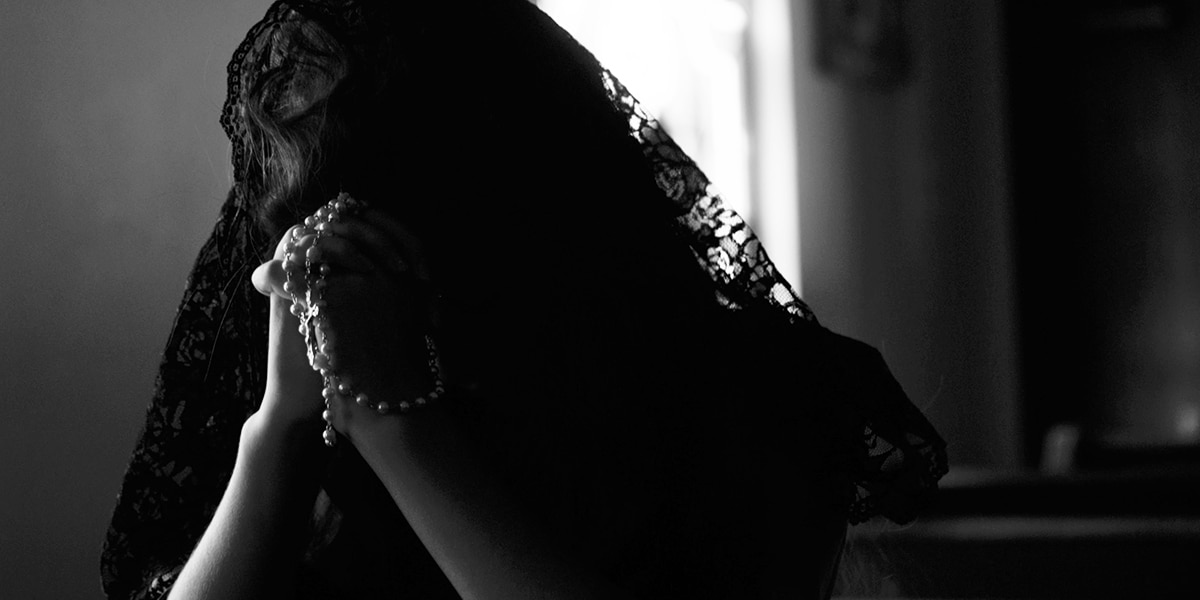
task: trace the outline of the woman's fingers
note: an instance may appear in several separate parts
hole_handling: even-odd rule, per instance
[[[283,261],[279,259],[274,259],[260,265],[252,274],[251,281],[255,288],[264,295],[269,296],[273,294],[286,298],[291,298],[284,288],[286,281],[286,275],[283,268]]]
[[[428,271],[424,258],[420,240],[396,220],[379,210],[367,209],[360,214],[329,225],[329,231],[356,244],[381,268],[393,273],[406,273],[411,271],[419,280],[428,281]]]
[[[310,236],[304,240],[303,256],[314,264],[327,265],[336,270],[363,273],[373,271],[375,266],[370,257],[360,249],[360,246],[349,239],[336,235],[324,235],[314,246]]]
[[[283,272],[302,273],[310,264],[314,269],[325,263],[344,271],[365,272],[371,271],[374,266],[371,259],[353,242],[345,238],[327,233],[318,238],[315,234],[303,235],[281,255],[281,268]]]
[[[321,268],[322,264],[343,272],[368,272],[373,268],[372,261],[349,240],[330,235],[324,235],[319,240],[312,233],[293,240],[293,231],[289,230],[276,249],[275,258],[262,264],[252,273],[251,281],[257,291],[265,295],[277,295],[284,299],[292,299],[292,293],[302,293],[305,285],[304,270],[311,264],[313,268]]]

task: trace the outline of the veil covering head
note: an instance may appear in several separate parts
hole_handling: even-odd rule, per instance
[[[258,406],[265,384],[267,302],[250,285],[250,272],[269,256],[281,231],[342,190],[394,215],[421,237],[439,293],[442,323],[433,333],[458,378],[449,381],[453,409],[535,509],[568,531],[639,519],[619,514],[621,489],[661,491],[662,507],[650,510],[635,545],[669,562],[708,561],[652,540],[684,536],[698,548],[722,539],[718,533],[686,534],[718,512],[741,510],[738,482],[689,508],[672,495],[704,478],[700,465],[728,463],[735,474],[760,450],[785,458],[783,477],[818,484],[829,492],[797,511],[822,510],[855,524],[879,515],[900,523],[912,520],[946,470],[945,444],[896,383],[876,351],[826,330],[775,269],[752,230],[714,194],[706,176],[620,83],[562,29],[524,0],[473,0],[455,3],[286,0],[274,3],[233,55],[221,123],[232,143],[234,183],[212,235],[196,260],[167,345],[143,432],[128,468],[102,553],[102,580],[110,598],[163,597],[216,510],[233,468],[242,423]],[[398,539],[413,535],[352,448],[341,443],[329,464],[321,502],[334,506],[314,528],[312,580],[338,579],[336,572],[409,565],[405,572],[355,597],[397,588],[454,598],[431,559],[417,548],[364,534],[382,518]],[[300,172],[279,167],[278,157],[304,147],[320,149]],[[722,561],[755,560],[754,550],[732,548]],[[341,563],[333,549],[359,553]],[[634,555],[616,568],[637,570]]]

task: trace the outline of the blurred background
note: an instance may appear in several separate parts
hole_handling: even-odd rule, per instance
[[[936,507],[913,527],[867,525],[854,529],[839,595],[846,597],[1013,598],[1187,596],[1185,582],[1200,545],[1200,131],[1200,6],[1173,0],[1108,0],[1043,3],[992,0],[539,0],[539,4],[597,54],[665,124],[759,232],[773,257],[828,327],[878,346],[909,394],[948,440],[953,468]],[[209,232],[230,180],[228,145],[217,123],[229,55],[270,2],[97,2],[0,3],[0,396],[0,585],[11,598],[100,598],[97,553],[149,398],[157,363],[194,254]]]

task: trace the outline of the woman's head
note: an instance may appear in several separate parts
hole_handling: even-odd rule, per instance
[[[336,192],[347,159],[343,154],[353,136],[350,110],[340,104],[347,104],[355,57],[322,23],[291,11],[292,18],[278,22],[263,41],[255,56],[258,64],[245,66],[238,76],[243,95],[234,99],[232,92],[225,118],[236,118],[242,129],[242,135],[235,141],[235,167],[239,192],[248,199],[261,228],[272,237],[310,212],[311,208]]]
[[[250,34],[248,47],[231,64],[230,89],[222,121],[233,142],[236,184],[268,235],[276,235],[339,191],[349,191],[380,205],[402,203],[419,214],[447,190],[455,187],[460,197],[493,195],[498,184],[543,182],[546,189],[567,163],[616,174],[621,168],[602,166],[620,156],[611,145],[598,151],[598,135],[625,147],[627,164],[640,164],[640,157],[600,86],[599,69],[590,55],[545,20],[524,18],[537,12],[521,0],[456,3],[455,10],[390,2],[287,2],[273,6],[264,29]],[[564,195],[580,196],[588,190],[563,189],[578,181],[559,176],[556,185]],[[508,189],[533,204],[538,198],[526,189]],[[519,171],[537,172],[537,177],[516,176]],[[404,201],[394,200],[402,192],[414,197]]]

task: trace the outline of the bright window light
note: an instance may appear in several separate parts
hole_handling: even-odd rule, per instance
[[[601,63],[614,73],[709,176],[726,205],[738,212],[758,233],[781,274],[800,292],[799,220],[797,190],[792,45],[788,0],[539,0],[535,3],[595,54]]]
[[[740,2],[733,0],[540,0],[536,3],[586,47],[636,96],[646,111],[659,120],[674,139],[705,170],[726,203],[749,221],[751,209],[750,161],[746,120],[744,63],[743,50],[748,17]]]

